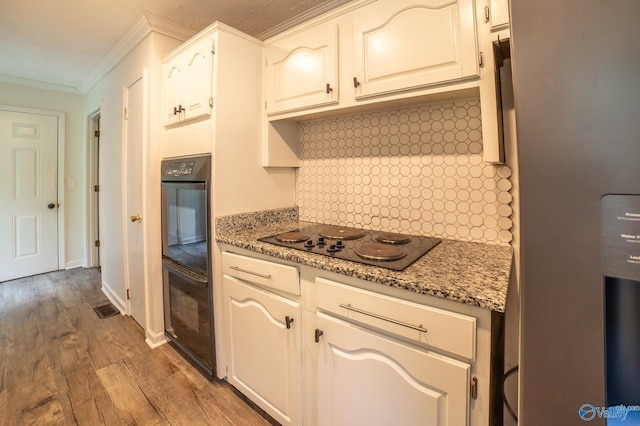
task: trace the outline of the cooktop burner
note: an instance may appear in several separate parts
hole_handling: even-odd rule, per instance
[[[319,234],[324,237],[332,239],[348,240],[361,238],[365,235],[365,231],[360,229],[345,227],[331,226],[322,228]]]
[[[374,243],[360,246],[356,249],[356,254],[364,259],[385,261],[388,260],[395,260],[400,259],[406,256],[406,252],[396,245],[390,245],[383,243]]]
[[[382,267],[394,270],[403,270],[438,244],[441,240],[437,238],[367,230],[355,228],[319,224],[267,237],[259,238],[260,241],[286,247],[351,261]]]
[[[385,233],[380,233],[376,235],[375,240],[381,243],[390,244],[405,244],[410,242],[411,238],[410,236],[403,234],[391,233],[383,232]]]
[[[303,242],[309,239],[308,235],[303,232],[295,231],[285,233],[276,235],[275,238],[279,241],[285,243],[296,243]]]

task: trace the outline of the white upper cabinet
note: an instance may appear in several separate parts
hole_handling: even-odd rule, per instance
[[[267,114],[277,113],[337,103],[339,98],[338,77],[338,28],[336,24],[328,24],[311,28],[305,31],[276,40],[268,44],[265,49],[266,63],[266,106]]]
[[[429,86],[479,75],[475,19],[473,0],[398,0],[391,2],[382,2],[362,9],[362,13],[354,18],[353,28],[356,88],[356,98]]]
[[[212,95],[212,85],[213,57],[215,49],[215,37],[211,36],[187,46],[180,52],[163,63],[164,92],[163,113],[163,124],[167,126],[178,122],[211,115]]]

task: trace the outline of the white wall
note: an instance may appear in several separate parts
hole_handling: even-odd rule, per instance
[[[65,171],[65,184],[64,199],[59,202],[64,203],[65,225],[65,260],[67,268],[83,266],[84,256],[84,205],[85,183],[84,174],[85,156],[84,143],[85,137],[84,132],[83,99],[81,95],[58,92],[4,83],[0,83],[0,104],[19,107],[61,112],[65,113]]]
[[[161,246],[160,227],[160,163],[161,155],[157,141],[160,126],[161,76],[160,62],[163,56],[182,42],[156,33],[151,33],[125,56],[110,72],[87,92],[84,101],[84,115],[88,116],[100,108],[101,114],[101,140],[100,155],[101,185],[101,261],[103,268],[103,288],[113,302],[123,309],[126,305],[126,282],[125,241],[127,221],[127,213],[124,209],[124,190],[127,184],[123,179],[124,167],[123,154],[124,123],[123,114],[125,88],[141,78],[145,79],[145,114],[143,150],[144,161],[138,170],[143,176],[143,220],[145,248],[144,268],[145,272],[146,326],[147,339],[152,345],[159,343],[163,335]]]

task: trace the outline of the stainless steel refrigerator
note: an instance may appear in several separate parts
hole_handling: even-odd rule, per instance
[[[640,260],[640,244],[634,243],[638,229],[631,218],[637,214],[640,185],[640,0],[605,1],[601,0],[511,0],[511,49],[519,159],[521,214],[521,296],[520,401],[519,424],[524,426],[606,424],[603,410],[612,405],[640,405],[640,392],[635,394],[634,382],[620,385],[617,380],[636,374],[640,359],[640,291],[640,262],[634,265],[635,252]]]

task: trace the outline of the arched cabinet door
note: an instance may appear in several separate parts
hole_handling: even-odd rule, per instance
[[[467,78],[478,77],[479,71],[475,16],[473,0],[400,0],[373,5],[354,18],[353,28],[356,92],[356,99],[377,95],[430,86]]]
[[[319,26],[269,42],[265,47],[266,63],[265,81],[266,93],[266,110],[268,115],[337,103],[339,99],[338,76],[338,28],[336,24],[328,24]]]
[[[301,394],[302,390],[301,373],[301,308],[299,303],[246,283],[234,277],[223,275],[223,296],[226,307],[225,324],[228,335],[228,381],[249,398],[268,413],[282,425],[301,425]]]
[[[416,348],[325,314],[318,313],[317,318],[319,352],[318,359],[318,407],[319,425],[357,425],[450,426],[467,425],[469,417],[469,393],[470,365],[436,353]]]

